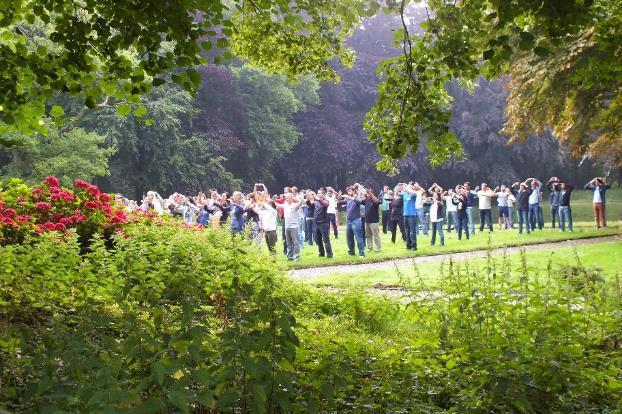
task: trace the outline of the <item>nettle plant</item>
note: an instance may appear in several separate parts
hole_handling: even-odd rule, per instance
[[[28,186],[18,179],[12,179],[4,189],[0,188],[0,244],[5,245],[19,243],[23,243],[28,236],[54,231],[65,233],[74,228],[82,245],[87,244],[95,234],[109,238],[113,233],[122,231],[122,226],[130,221],[126,211],[115,206],[108,194],[101,192],[99,188],[83,180],[76,180],[72,189],[63,188],[56,177],[51,176],[46,178],[42,184],[32,187]]]

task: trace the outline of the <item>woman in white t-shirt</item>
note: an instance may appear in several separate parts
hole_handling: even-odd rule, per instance
[[[260,228],[264,235],[265,241],[271,254],[276,254],[275,246],[277,241],[277,212],[275,203],[272,200],[259,203],[257,207],[257,212],[259,219]]]
[[[433,192],[432,202],[430,206],[430,222],[432,226],[432,230],[431,245],[435,245],[436,234],[438,231],[440,238],[440,245],[444,246],[443,222],[443,203],[440,199],[439,193]]]

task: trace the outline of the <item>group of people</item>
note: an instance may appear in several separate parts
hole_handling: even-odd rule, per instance
[[[366,250],[379,252],[382,248],[380,232],[391,233],[391,241],[395,244],[398,229],[408,250],[417,250],[417,238],[420,232],[427,237],[431,232],[430,243],[434,246],[438,237],[441,247],[445,244],[444,231],[456,230],[459,240],[475,235],[473,209],[477,206],[479,213],[479,230],[494,230],[492,207],[495,199],[498,213],[498,229],[514,229],[517,221],[519,233],[544,229],[543,199],[545,186],[549,193],[551,222],[554,229],[558,223],[559,231],[572,231],[572,213],[570,201],[574,187],[557,177],[551,177],[545,185],[535,178],[493,188],[484,183],[473,188],[469,181],[446,190],[436,183],[426,189],[417,182],[399,183],[392,189],[386,185],[378,195],[370,188],[357,183],[347,188],[345,195],[331,187],[300,191],[295,187],[285,187],[282,194],[271,196],[263,183],[256,183],[251,193],[246,194],[236,191],[231,194],[210,190],[209,196],[201,192],[192,198],[175,192],[165,200],[157,192],[149,191],[140,204],[117,194],[116,201],[130,210],[154,211],[159,214],[166,212],[183,219],[187,225],[220,226],[228,222],[234,234],[249,229],[249,237],[259,243],[264,239],[269,250],[275,254],[280,223],[283,252],[289,261],[299,261],[305,244],[317,246],[319,256],[332,259],[331,230],[334,238],[339,238],[338,215],[339,208],[345,212],[348,254],[365,256]],[[596,227],[606,227],[605,194],[609,187],[603,178],[597,176],[583,187],[593,192],[593,208]]]

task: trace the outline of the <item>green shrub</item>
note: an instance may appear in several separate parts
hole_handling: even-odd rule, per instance
[[[128,227],[126,235],[118,235],[111,250],[96,238],[87,254],[82,254],[76,236],[59,238],[55,233],[45,234],[30,244],[0,247],[0,359],[0,406],[16,413],[110,413],[206,412],[210,410],[268,412],[288,408],[297,340],[293,332],[295,323],[287,302],[274,291],[279,279],[274,264],[253,246],[223,230],[186,231],[175,225]]]

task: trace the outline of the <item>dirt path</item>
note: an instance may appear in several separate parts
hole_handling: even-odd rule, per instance
[[[302,281],[311,280],[317,277],[329,274],[345,274],[357,272],[369,272],[377,270],[381,270],[412,267],[413,262],[417,264],[439,262],[450,259],[459,260],[474,258],[485,257],[487,253],[486,249],[467,252],[439,254],[440,255],[416,256],[411,258],[399,259],[392,259],[380,262],[317,267],[301,269],[293,269],[288,272],[288,276],[293,279]],[[609,236],[561,241],[549,242],[523,246],[491,249],[493,255],[508,253],[506,254],[517,253],[522,249],[526,251],[530,251],[560,247],[565,247],[576,246],[613,241],[622,240],[620,235]]]

